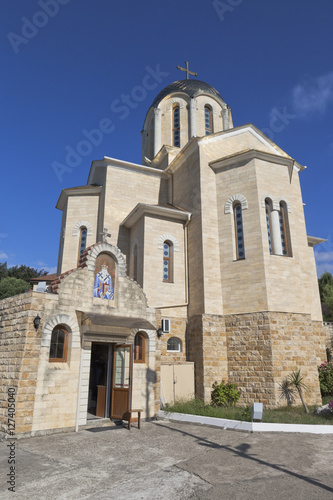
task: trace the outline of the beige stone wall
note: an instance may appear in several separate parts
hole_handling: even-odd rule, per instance
[[[163,313],[162,318],[170,320],[170,333],[165,333],[161,338],[160,345],[161,343],[161,363],[170,363],[174,362],[177,363],[186,361],[186,332],[187,318],[185,317],[182,318],[178,317],[171,317]],[[181,340],[182,348],[181,352],[177,352],[167,351],[167,344],[168,340],[173,337],[176,337]]]
[[[191,220],[188,226],[188,255],[189,277],[189,295],[190,299],[189,306],[189,315],[199,314],[204,311],[204,303],[203,244],[201,236],[202,230],[201,203],[200,186],[201,188],[201,176],[199,164],[199,157],[198,150],[196,150],[188,156],[184,156],[181,167],[174,169],[173,180],[173,204],[191,213]]]
[[[0,301],[1,332],[0,339],[0,348],[1,406],[0,413],[1,431],[8,432],[8,410],[7,397],[9,388],[15,388],[16,411],[14,416],[15,424],[15,433],[24,433],[32,430],[36,392],[41,341],[44,317],[49,306],[57,303],[57,298],[48,294],[43,294],[35,292],[29,292]],[[37,314],[43,319],[37,332],[33,325],[33,321]]]
[[[161,111],[161,145],[169,145],[173,146],[173,106],[179,103],[180,111],[180,148],[183,148],[189,140],[189,109],[190,97],[182,95],[184,96],[176,96],[168,97],[161,101],[158,107]]]
[[[121,223],[134,208],[139,203],[155,204],[168,202],[168,181],[164,178],[165,174],[158,170],[150,171],[127,168],[123,168],[116,166],[109,166],[107,169],[107,178],[105,190],[105,198],[104,227],[107,227],[112,236],[109,242],[119,247],[121,251],[125,254],[128,261],[129,245],[129,240],[127,230],[120,225]]]
[[[176,222],[148,216],[146,216],[144,223],[144,251],[143,274],[143,285],[150,307],[184,304],[186,299],[185,294],[186,283],[185,282],[185,265],[184,242],[184,224]],[[173,244],[173,253],[172,258],[173,262],[172,281],[168,282],[163,281],[163,240],[170,240]]]
[[[70,196],[67,203],[66,218],[64,222],[64,238],[62,260],[60,271],[62,273],[77,267],[78,261],[79,243],[80,235],[73,235],[74,228],[80,221],[86,221],[91,225],[92,230],[88,231],[87,240],[87,248],[96,242],[97,234],[97,227],[99,203],[99,196]]]
[[[221,105],[216,102],[213,98],[206,96],[200,95],[196,98],[197,110],[197,137],[205,136],[205,116],[204,109],[205,105],[210,106],[212,110],[213,124],[213,133],[215,133],[223,130],[223,125],[222,110]]]
[[[138,254],[137,257],[137,283],[143,288],[144,270],[144,251],[145,247],[144,234],[144,226],[145,218],[143,217],[130,229],[129,248],[129,265],[127,271],[131,279],[134,279],[134,246],[137,245]]]
[[[212,387],[215,381],[221,382],[228,379],[228,370],[227,347],[224,318],[220,316],[210,315],[202,315],[189,318],[189,330],[188,357],[189,361],[194,361],[195,365],[195,378],[196,396],[209,404],[211,397]]]
[[[309,392],[305,395],[305,399],[308,404],[318,404],[321,400],[317,368],[324,359],[326,354],[325,349],[328,333],[321,322],[313,322],[310,315],[285,313],[264,312],[260,313],[225,316],[228,352],[228,361],[229,381],[235,383],[241,393],[240,404],[251,404],[255,401],[263,402],[266,407],[273,407],[285,404],[280,398],[279,383],[293,371],[300,369],[306,383],[309,387]],[[302,403],[297,397],[297,405]]]

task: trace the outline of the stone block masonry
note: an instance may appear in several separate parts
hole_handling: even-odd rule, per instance
[[[33,320],[37,313],[42,316],[42,295],[34,292],[30,292],[0,301],[0,378],[1,382],[0,389],[0,431],[8,432],[8,390],[14,387],[16,404],[15,413],[15,433],[27,432],[31,430],[34,405],[42,327],[36,332],[33,325]]]
[[[320,403],[321,399],[317,368],[326,358],[326,345],[329,338],[329,331],[321,322],[312,321],[310,315],[278,312],[256,312],[250,313],[224,316],[206,315],[192,317],[189,321],[189,360],[195,362],[196,396],[208,403],[211,396],[212,386],[215,381],[228,381],[235,384],[241,393],[239,405],[250,405],[255,401],[264,403],[265,407],[273,408],[286,404],[280,397],[279,383],[294,370],[300,369],[310,390],[304,395],[308,405]]]

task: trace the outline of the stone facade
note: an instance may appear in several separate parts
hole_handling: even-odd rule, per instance
[[[166,365],[177,366],[178,373],[190,373],[194,362],[196,396],[209,402],[214,381],[233,381],[241,391],[240,405],[260,401],[271,408],[281,404],[279,385],[292,371],[300,368],[310,389],[307,400],[310,404],[320,402],[317,367],[325,358],[329,332],[323,328],[313,248],[321,239],[307,236],[299,177],[304,168],[252,124],[234,128],[230,109],[217,91],[203,82],[183,80],[170,85],[159,94],[147,113],[142,133],[143,165],[106,157],[92,163],[87,185],[63,190],[56,206],[62,213],[57,279],[52,284],[52,293],[29,293],[0,302],[1,331],[2,429],[6,429],[6,394],[10,383],[17,391],[17,425],[20,432],[38,432],[86,425],[91,394],[97,387],[94,352],[101,348],[107,368],[105,414],[111,416],[115,393],[112,357],[123,344],[137,356],[131,363],[131,406],[143,408],[143,418],[152,418],[159,408]],[[114,260],[114,299],[106,300],[94,296],[95,265],[102,253]],[[52,331],[59,325],[64,326],[70,337],[66,362],[49,362]],[[180,109],[180,148],[174,145],[173,109],[176,104]],[[212,112],[212,133],[206,135],[205,106]],[[140,358],[137,333],[143,336],[146,349],[144,359]],[[156,335],[165,319],[170,320],[171,331]],[[37,313],[43,320],[37,332],[33,329],[33,319]],[[170,338],[177,339],[179,350],[167,349]],[[82,229],[86,231],[85,249],[80,256]],[[239,234],[236,209],[242,221],[242,238]],[[239,238],[246,255],[239,255]],[[164,243],[169,244],[170,254],[164,254]],[[283,243],[289,251],[282,252]]]

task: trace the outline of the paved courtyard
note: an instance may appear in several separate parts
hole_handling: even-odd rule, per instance
[[[274,433],[250,434],[190,424],[153,421],[143,423],[140,431],[134,425],[131,431],[121,427],[98,428],[72,433],[67,433],[17,440],[15,444],[16,462],[16,494],[7,490],[8,457],[10,449],[8,440],[0,443],[0,499],[107,499],[124,500],[155,499],[171,500],[182,499],[219,500],[316,499],[324,500],[333,498],[333,440],[331,436]]]

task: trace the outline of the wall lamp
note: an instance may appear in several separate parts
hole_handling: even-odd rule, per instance
[[[163,336],[163,331],[162,327],[161,327],[157,329],[157,337],[160,338],[161,338],[162,334]]]
[[[37,331],[39,327],[41,319],[37,313],[37,316],[34,318],[33,322],[35,330]]]

